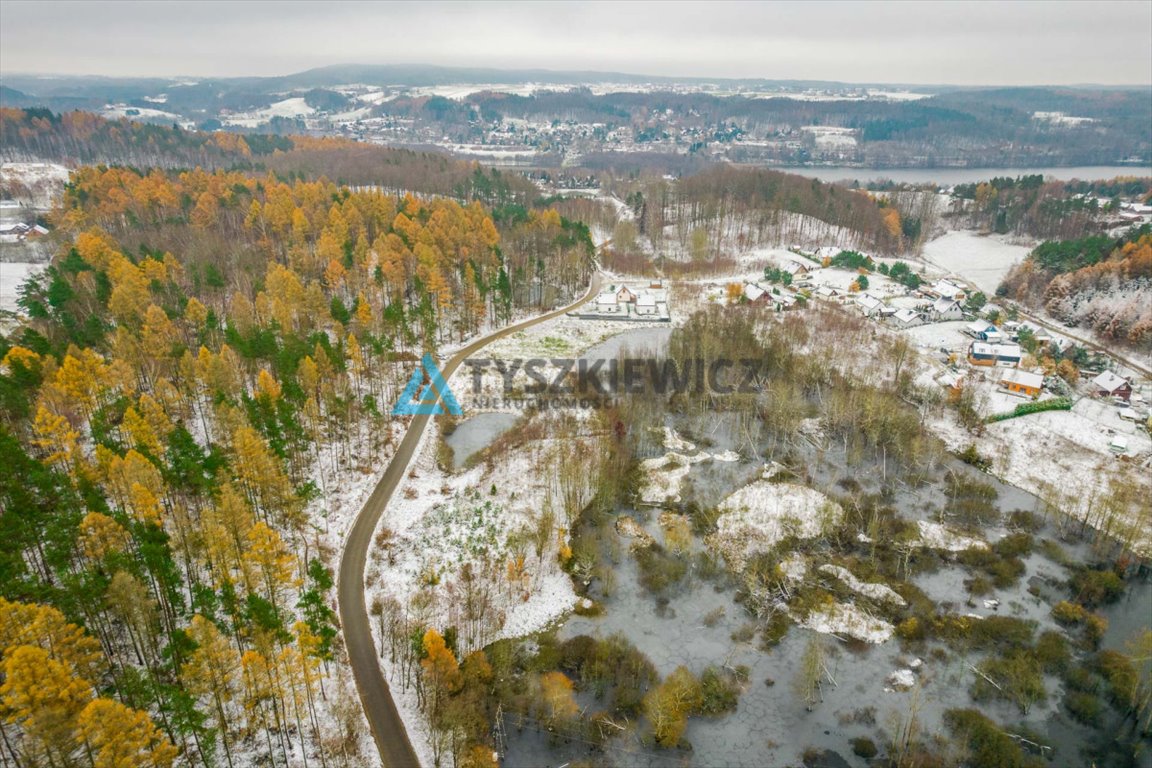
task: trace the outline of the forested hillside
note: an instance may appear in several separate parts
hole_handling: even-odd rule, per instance
[[[986,182],[956,185],[951,216],[962,221],[965,226],[1006,234],[1028,235],[1039,238],[1064,240],[1080,238],[1101,230],[1104,224],[1119,208],[1121,196],[1148,198],[1152,193],[1152,180],[1147,177],[1120,177],[1107,181],[1085,182],[1081,181],[1065,182],[1045,179],[1039,174],[1014,177],[996,177]]]
[[[465,201],[477,199],[494,206],[507,203],[530,204],[539,196],[533,184],[522,178],[442,155],[389,148],[342,139],[194,131],[121,119],[108,120],[88,112],[77,111],[55,114],[48,110],[0,108],[0,159],[20,161],[50,161],[72,166],[83,164],[105,164],[142,168],[235,170],[253,173],[272,171],[285,178],[328,178],[340,184],[449,196]]]
[[[639,180],[623,179],[610,182],[610,189],[630,207],[631,216],[616,227],[608,262],[623,270],[641,270],[651,265],[636,243],[636,235],[646,237],[658,255],[668,255],[664,268],[699,269],[726,265],[733,256],[757,247],[778,247],[796,244],[818,246],[831,243],[881,253],[898,253],[915,240],[896,207],[867,193],[777,171],[726,166],[714,168],[673,182],[661,177],[646,177]]]
[[[1075,240],[1046,242],[1037,247],[1024,262],[1013,268],[999,288],[998,293],[1043,309],[1061,321],[1089,328],[1106,339],[1152,351],[1152,227],[1146,225],[1133,229],[1120,238],[1098,235]]]
[[[505,321],[519,309],[565,297],[586,286],[593,252],[586,230],[551,211],[512,206],[501,209],[499,226],[480,203],[345,189],[323,179],[283,181],[270,174],[85,167],[75,172],[54,221],[62,243],[60,255],[20,299],[29,319],[0,345],[0,538],[0,652],[3,755],[15,765],[285,765],[293,755],[321,764],[362,765],[356,751],[359,711],[334,682],[343,652],[332,608],[331,550],[326,499],[353,472],[376,472],[391,448],[393,422],[385,418],[415,355]]]

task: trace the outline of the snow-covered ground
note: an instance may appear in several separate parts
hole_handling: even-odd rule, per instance
[[[895,629],[890,623],[872,616],[857,605],[834,602],[824,607],[812,611],[809,615],[798,622],[801,626],[823,634],[829,634],[839,636],[848,636],[872,644],[880,644],[891,638]]]
[[[917,520],[920,536],[919,543],[927,548],[951,552],[958,552],[973,549],[987,549],[987,544],[980,540],[963,535],[946,527],[942,524],[933,521]]]
[[[19,293],[19,288],[26,280],[42,271],[48,265],[43,263],[24,263],[18,262],[12,263],[0,262],[0,311],[15,311],[17,307],[16,303]]]
[[[62,193],[69,178],[69,169],[62,165],[53,163],[19,162],[2,162],[0,166],[0,189],[4,190],[3,198],[13,200],[37,210],[44,211],[51,209]]]
[[[233,126],[253,128],[268,122],[274,117],[293,118],[304,118],[316,114],[316,109],[308,105],[304,97],[289,97],[273,103],[264,108],[245,113],[237,113],[223,118],[223,124]]]
[[[828,528],[838,523],[842,515],[842,509],[821,492],[802,485],[757,480],[728,496],[718,507],[722,514],[717,520],[717,532],[709,537],[708,544],[719,550],[733,570],[741,571],[750,557],[757,553],[769,551],[785,537],[812,538],[820,535]]]
[[[830,564],[819,566],[818,570],[836,577],[843,582],[850,589],[866,597],[883,602],[887,602],[899,606],[906,606],[906,601],[897,593],[885,584],[865,582],[860,581],[846,568]]]
[[[1152,553],[1152,507],[1145,501],[1152,497],[1152,473],[1145,464],[1152,453],[1152,439],[1140,427],[1115,415],[1115,408],[1084,397],[1069,411],[1049,411],[987,425],[982,435],[972,435],[957,424],[950,412],[930,419],[929,424],[953,451],[973,446],[992,461],[992,471],[1007,482],[1042,498],[1072,518],[1131,540],[1136,549]],[[1128,442],[1127,454],[1135,458],[1124,462],[1111,452],[1109,446],[1116,434],[1124,434]],[[1110,498],[1119,502],[1119,509],[1109,509]]]
[[[950,273],[960,275],[990,297],[1012,266],[1024,260],[1033,246],[1026,244],[1019,244],[1002,235],[985,235],[969,230],[958,230],[949,232],[923,245],[923,258]]]
[[[401,485],[377,531],[377,546],[370,552],[366,583],[366,602],[393,601],[408,619],[441,629],[454,625],[459,627],[459,657],[503,637],[519,637],[542,629],[564,616],[577,601],[569,575],[559,567],[558,548],[566,545],[566,534],[551,533],[541,559],[530,548],[524,561],[524,576],[509,580],[509,564],[517,562],[516,540],[534,527],[539,513],[553,499],[561,498],[559,463],[572,454],[581,455],[580,438],[561,443],[545,440],[532,442],[506,453],[489,464],[476,466],[458,474],[448,474],[437,466],[435,430],[429,429],[408,478]],[[433,765],[430,736],[413,688],[403,686],[403,669],[386,654],[382,661],[395,700],[422,765]],[[465,564],[472,569],[487,596],[480,618],[470,621],[462,620],[460,575]],[[376,642],[387,644],[375,625]]]
[[[178,114],[154,108],[138,107],[120,103],[118,104],[107,104],[101,111],[102,116],[111,119],[127,118],[131,120],[160,120],[169,121],[186,126],[193,125]]]

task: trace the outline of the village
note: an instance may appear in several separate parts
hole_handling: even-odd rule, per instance
[[[1079,432],[1093,431],[1082,440],[1090,451],[1142,463],[1152,462],[1148,405],[1152,400],[1152,382],[1105,355],[1088,350],[1073,339],[1022,318],[1013,306],[999,306],[956,275],[929,278],[916,273],[903,260],[879,258],[829,245],[810,250],[795,246],[771,251],[763,277],[706,281],[689,284],[700,303],[730,307],[763,306],[777,312],[801,311],[811,301],[832,303],[906,337],[932,369],[931,382],[955,401],[967,395],[980,419],[994,421],[1046,410],[1073,410]],[[596,299],[572,314],[575,318],[648,323],[672,322],[671,288],[659,279],[648,281],[620,278],[606,285]]]

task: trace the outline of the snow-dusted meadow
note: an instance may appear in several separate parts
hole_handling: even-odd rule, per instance
[[[20,287],[30,278],[40,273],[48,265],[43,263],[0,262],[0,311],[16,311]]]
[[[969,230],[954,230],[924,244],[922,258],[951,274],[960,275],[988,296],[993,296],[998,286],[1013,265],[1022,262],[1035,244],[1018,243],[1003,235],[985,235]]]

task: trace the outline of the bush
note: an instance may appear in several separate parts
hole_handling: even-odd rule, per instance
[[[991,415],[985,420],[989,423],[993,423],[1040,412],[1055,410],[1071,410],[1073,405],[1072,399],[1064,397],[1050,399],[1019,404],[1010,412]]]
[[[1063,679],[1068,690],[1090,693],[1096,693],[1100,686],[1100,678],[1090,670],[1080,666],[1073,666],[1066,669]]]
[[[1099,726],[1103,712],[1103,705],[1098,696],[1090,693],[1073,691],[1066,696],[1064,703],[1074,719],[1088,726],[1094,727]]]
[[[1008,527],[1030,533],[1035,533],[1042,529],[1044,525],[1043,519],[1038,515],[1032,512],[1025,510],[1014,510],[1009,514],[1008,521]]]
[[[649,591],[653,593],[661,593],[676,583],[687,573],[687,563],[685,559],[671,555],[658,544],[636,550],[635,557],[640,570],[640,583]]]
[[[700,701],[697,713],[712,716],[723,714],[736,708],[740,689],[737,681],[732,673],[710,666],[702,674],[700,678]]]
[[[972,691],[973,696],[977,701],[992,698],[1001,698],[1014,702],[1022,715],[1027,715],[1034,703],[1042,701],[1046,698],[1046,693],[1041,665],[1038,659],[1026,650],[1017,650],[1004,657],[988,659],[978,666],[984,676],[979,676],[975,679]],[[996,681],[995,686],[986,678]]]
[[[1061,674],[1067,667],[1071,658],[1067,642],[1060,632],[1049,630],[1042,633],[1037,641],[1034,652],[1036,658],[1040,663],[1047,674]]]
[[[945,514],[955,517],[960,525],[970,529],[981,527],[998,520],[1001,512],[996,504],[998,493],[995,486],[961,473],[953,473],[948,476],[945,485],[946,500]]]
[[[922,622],[917,617],[911,617],[897,624],[896,633],[901,639],[911,641],[918,641],[923,640],[926,636],[926,631]]]
[[[999,768],[1025,768],[1042,763],[1024,754],[1014,741],[997,726],[997,724],[978,711],[971,709],[950,709],[945,712],[944,721],[953,734],[964,740],[970,752],[968,764],[975,766],[995,766]]]
[[[851,742],[852,749],[854,754],[862,758],[867,759],[874,757],[878,751],[876,745],[871,739],[864,737],[853,738]]]
[[[989,471],[992,465],[990,460],[979,453],[974,443],[973,443],[957,454],[958,458],[965,463],[983,471]]]
[[[1000,589],[1006,589],[1012,587],[1016,582],[1027,570],[1022,560],[1014,556],[1003,556],[994,548],[989,549],[970,549],[957,554],[957,561],[968,567],[982,571],[991,578],[995,586]]]
[[[1007,616],[994,615],[972,622],[969,632],[969,637],[974,648],[983,649],[999,648],[1010,650],[1023,650],[1031,647],[1035,628],[1035,622]]]
[[[1052,615],[1055,621],[1061,625],[1068,626],[1080,624],[1087,617],[1087,612],[1084,607],[1078,604],[1067,601],[1059,601],[1052,609]]]
[[[1106,618],[1099,614],[1091,614],[1086,617],[1084,625],[1084,641],[1086,646],[1094,650],[1098,648],[1108,627],[1108,622]]]
[[[658,677],[652,662],[622,635],[614,634],[602,640],[585,636],[577,636],[566,641],[559,647],[559,658],[555,666],[572,674],[582,689],[589,689],[599,698],[603,698],[610,690],[613,694],[613,713],[631,717],[638,713],[644,696],[650,686]]]
[[[992,582],[983,576],[976,576],[963,582],[969,593],[974,596],[981,596],[992,592],[993,588]]]
[[[1122,594],[1124,589],[1124,582],[1114,571],[1083,568],[1072,577],[1070,585],[1076,596],[1077,601],[1090,608],[1103,604],[1116,602]]]
[[[1096,660],[1096,665],[1107,684],[1110,699],[1120,708],[1126,710],[1135,704],[1139,687],[1139,673],[1129,657],[1116,651],[1101,651]]]
[[[1027,533],[1014,533],[1006,536],[991,546],[993,550],[1002,557],[1025,557],[1031,554],[1034,542],[1032,536]]]

